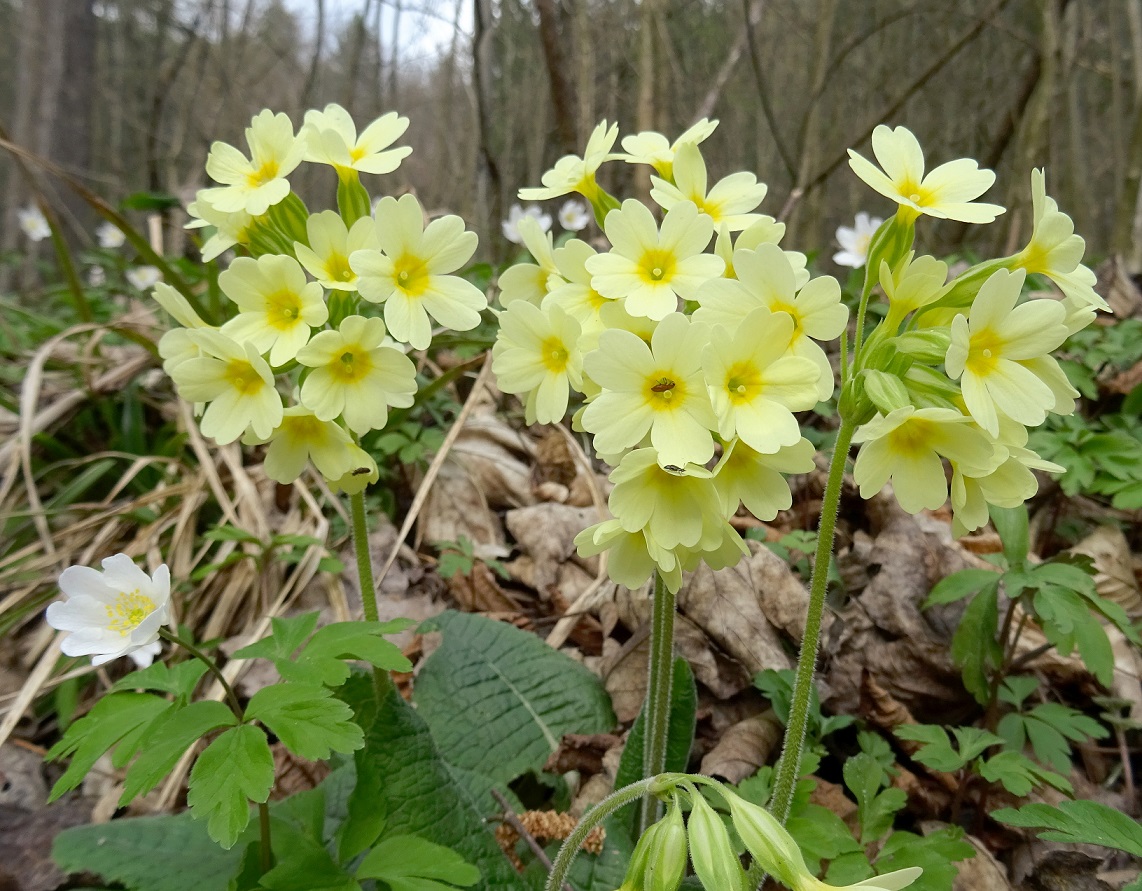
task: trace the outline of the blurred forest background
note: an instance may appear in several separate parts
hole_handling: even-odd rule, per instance
[[[1029,235],[1029,168],[1046,165],[1049,192],[1072,217],[1095,258],[1118,253],[1134,273],[1142,269],[1138,219],[1142,145],[1142,3],[1137,0],[37,0],[0,0],[0,125],[11,140],[57,163],[113,202],[141,190],[187,199],[206,182],[203,166],[211,140],[220,139],[243,147],[242,130],[261,107],[285,111],[298,126],[305,109],[338,101],[362,124],[394,108],[412,119],[406,139],[416,151],[382,187],[415,190],[427,207],[461,214],[481,233],[486,257],[507,252],[497,227],[520,186],[533,185],[560,154],[579,151],[598,119],[618,120],[624,135],[650,128],[675,136],[699,117],[718,117],[722,125],[703,147],[714,179],[740,168],[755,171],[771,190],[761,210],[788,218],[791,248],[826,250],[836,227],[862,208],[885,216],[892,208],[848,173],[845,148],[868,152],[868,135],[877,123],[904,124],[917,133],[931,164],[967,155],[998,171],[999,181],[987,197],[1010,208],[980,248],[997,251]],[[0,253],[25,248],[14,214],[32,199],[23,174],[6,155],[0,158]],[[81,242],[95,221],[55,183],[43,181]],[[639,193],[647,184],[606,179],[635,174],[627,165],[608,165],[602,179],[617,194]],[[936,250],[956,247],[964,227],[949,223],[936,230]],[[168,238],[180,239],[178,211],[169,218]]]

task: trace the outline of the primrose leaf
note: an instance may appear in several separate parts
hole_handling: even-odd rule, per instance
[[[193,702],[184,708],[168,710],[154,719],[140,740],[141,753],[128,771],[119,805],[124,806],[137,796],[148,792],[164,779],[189,747],[208,733],[222,727],[233,726],[237,719],[228,707],[214,700]]]
[[[480,871],[451,849],[414,836],[403,835],[386,838],[364,858],[357,870],[357,879],[372,878],[382,880],[393,891],[450,891],[454,888],[471,886],[480,880]]]
[[[169,700],[150,694],[125,692],[108,695],[98,701],[87,715],[71,724],[64,736],[44,756],[49,761],[71,756],[71,762],[52,790],[49,801],[54,801],[66,792],[76,788],[101,756],[114,746],[126,739],[132,755],[139,735],[161,713],[173,707]]]
[[[308,760],[324,760],[329,758],[332,752],[347,753],[354,751],[363,745],[363,735],[359,726],[353,722],[353,710],[345,703],[335,698],[329,690],[319,685],[288,682],[265,687],[253,695],[244,714],[247,720],[258,719],[270,729],[290,751]]]
[[[1142,857],[1142,824],[1120,811],[1101,803],[1087,800],[1067,800],[1054,807],[1039,803],[1029,804],[1019,809],[1005,808],[994,812],[992,816],[999,821],[1014,826],[1030,828],[1044,828],[1048,830],[1039,834],[1041,839],[1066,843],[1095,844],[1127,852],[1137,857]]]
[[[261,803],[267,801],[274,779],[274,762],[265,733],[255,725],[246,724],[228,729],[213,741],[199,756],[190,774],[187,801],[196,819],[207,819],[207,834],[225,849],[231,849],[248,822],[250,801]]]

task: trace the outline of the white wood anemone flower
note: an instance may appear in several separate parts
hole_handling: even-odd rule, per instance
[[[159,632],[162,625],[171,623],[170,606],[170,574],[167,565],[160,565],[150,577],[126,555],[121,553],[102,560],[103,571],[81,566],[68,567],[59,577],[59,586],[66,599],[49,604],[45,617],[51,627],[70,633],[61,640],[61,651],[68,656],[93,656],[92,664],[97,666],[127,655],[141,668],[149,666],[160,651]]]

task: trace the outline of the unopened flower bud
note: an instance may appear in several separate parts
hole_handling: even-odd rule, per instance
[[[651,849],[646,865],[643,884],[645,891],[677,891],[685,874],[687,859],[687,849],[686,832],[680,808],[672,805],[666,816],[652,827],[658,829],[651,842]]]
[[[897,337],[892,341],[897,352],[903,354],[923,363],[930,364],[937,364],[943,362],[950,344],[950,332],[946,329],[933,328],[908,332]]]
[[[884,372],[873,370],[868,370],[864,373],[864,386],[865,392],[874,405],[885,415],[897,409],[905,407],[912,404],[904,385],[898,377]]]
[[[690,856],[695,872],[707,891],[738,891],[744,887],[744,872],[739,859],[732,847],[727,829],[721,819],[705,800],[694,794],[688,825]]]
[[[659,821],[648,828],[639,839],[635,846],[622,884],[618,891],[643,891],[647,870],[647,866],[655,840],[663,821]]]
[[[765,809],[750,803],[727,791],[724,797],[729,804],[734,827],[752,855],[770,874],[789,887],[797,888],[803,879],[810,876],[799,848],[787,830]]]

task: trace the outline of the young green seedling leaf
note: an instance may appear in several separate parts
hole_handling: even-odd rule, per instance
[[[313,684],[287,682],[266,687],[254,694],[247,707],[245,715],[246,720],[258,719],[269,728],[290,751],[308,760],[324,760],[329,758],[332,752],[349,753],[363,746],[363,732],[353,721],[353,713],[348,705],[337,699],[324,687]]]

